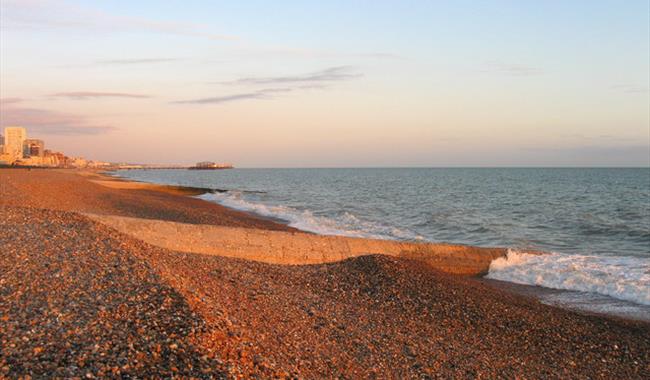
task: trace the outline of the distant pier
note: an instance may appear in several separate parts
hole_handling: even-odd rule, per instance
[[[211,170],[232,169],[235,167],[229,163],[221,163],[209,162],[200,162],[195,165],[191,166],[183,165],[159,165],[137,164],[116,164],[111,166],[108,170],[168,170],[172,169],[179,170]]]

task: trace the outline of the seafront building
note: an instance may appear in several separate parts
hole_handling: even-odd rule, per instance
[[[25,139],[23,146],[23,157],[37,157],[44,158],[44,144],[43,140],[35,139]]]
[[[19,127],[6,127],[4,131],[4,154],[13,161],[19,160],[23,158],[23,146],[26,139],[27,135],[25,128]]]
[[[14,126],[4,128],[4,135],[0,135],[0,165],[40,167],[84,168],[92,168],[107,167],[110,163],[92,161],[79,157],[71,158],[60,152],[55,152],[45,149],[45,141],[38,139],[28,139],[26,128]]]
[[[27,132],[25,128],[17,126],[4,127],[3,134],[0,134],[0,166],[66,168],[89,168],[96,169],[119,168],[143,168],[147,167],[156,168],[156,164],[152,166],[140,165],[116,164],[108,162],[89,160],[82,157],[70,157],[60,152],[53,151],[49,149],[45,149],[45,140],[28,138]],[[211,168],[221,168],[225,165],[210,163]],[[174,166],[166,165],[165,168],[170,168]]]

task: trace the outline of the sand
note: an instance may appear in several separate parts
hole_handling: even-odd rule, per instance
[[[446,274],[419,260],[381,255],[361,256],[327,264],[303,265],[279,265],[161,248],[115,230],[82,214],[89,213],[271,231],[297,231],[273,222],[191,198],[150,189],[117,189],[89,182],[98,178],[68,171],[2,169],[0,177],[0,376],[120,377],[206,377],[397,378],[647,378],[650,373],[650,324],[576,313],[540,304],[534,300],[497,289],[469,277]]]

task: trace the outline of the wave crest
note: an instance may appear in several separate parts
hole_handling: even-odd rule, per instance
[[[362,220],[349,212],[344,212],[336,217],[319,216],[308,210],[301,210],[287,206],[277,205],[269,205],[247,199],[241,191],[230,191],[226,193],[209,193],[198,196],[198,198],[218,203],[224,206],[283,221],[289,225],[298,229],[324,235],[335,235],[366,238],[408,240],[424,240],[421,236],[398,228]]]
[[[487,278],[527,285],[532,285],[558,289],[596,293],[606,295],[617,299],[629,301],[645,305],[650,305],[650,259],[634,257],[592,256],[584,255],[570,255],[558,253],[541,254],[532,254],[509,250],[506,257],[493,260],[490,266]]]

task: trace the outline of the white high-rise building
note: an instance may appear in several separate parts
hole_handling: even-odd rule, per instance
[[[14,160],[23,159],[23,144],[27,137],[25,128],[19,127],[6,127],[4,130],[4,149],[5,153],[10,155]]]

